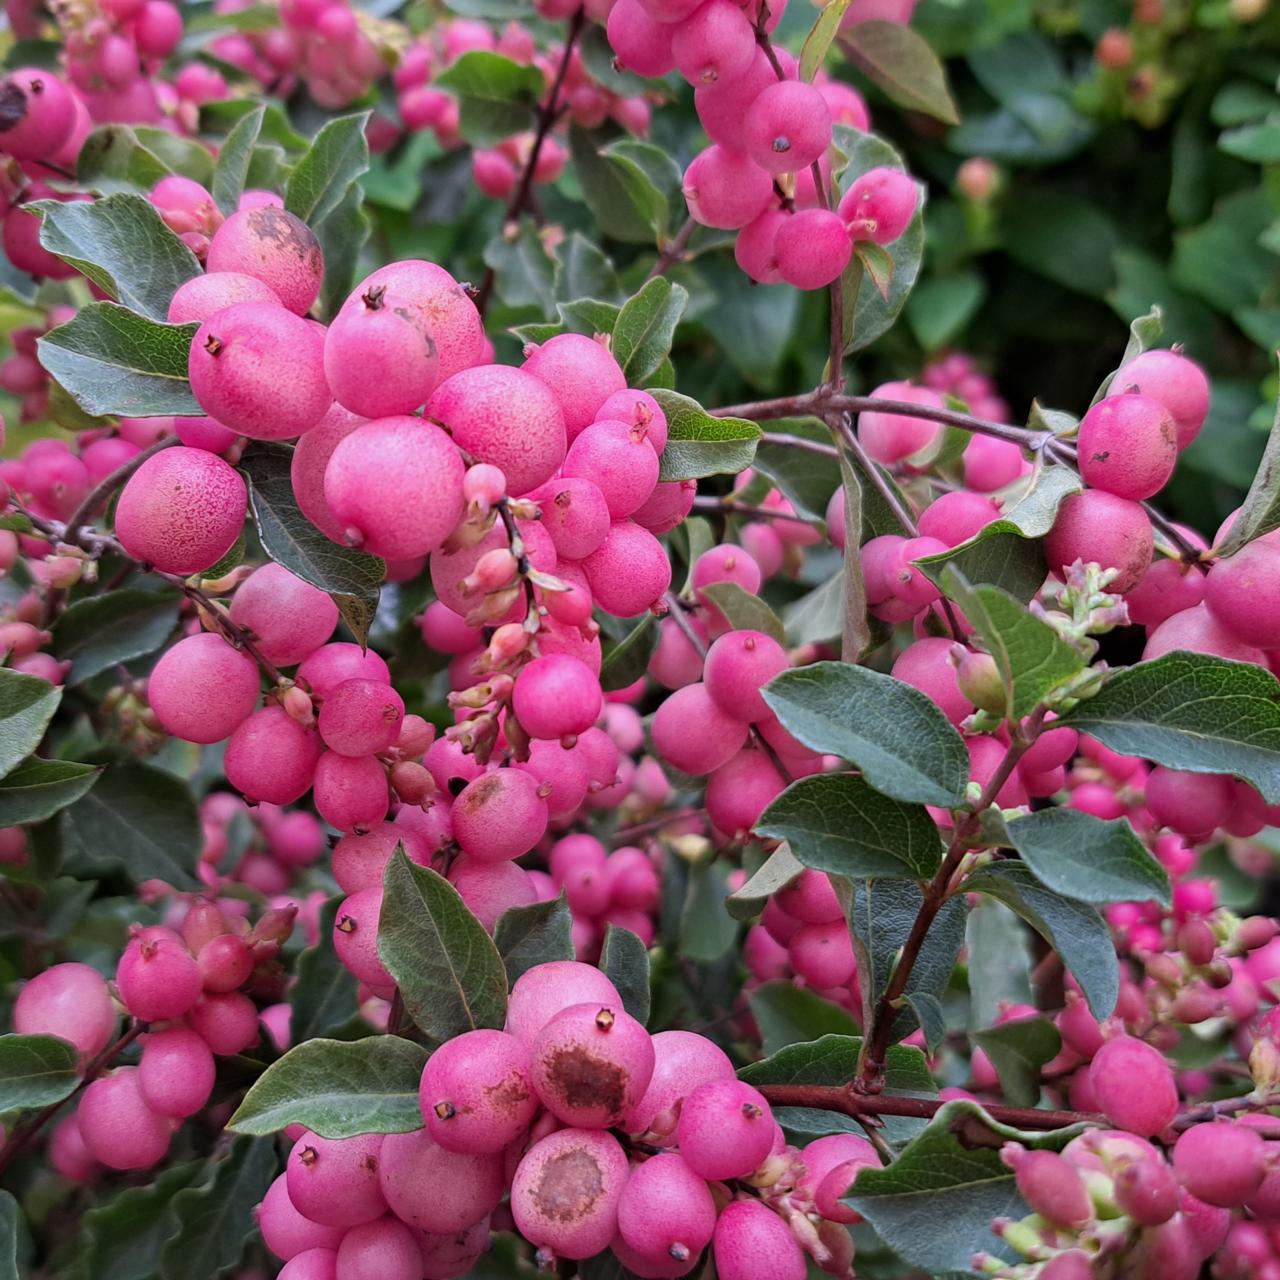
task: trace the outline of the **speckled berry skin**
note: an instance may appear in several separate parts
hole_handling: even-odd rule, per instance
[[[210,272],[233,271],[254,277],[269,286],[283,305],[300,317],[308,312],[319,294],[324,269],[323,256],[316,236],[301,219],[281,208],[264,206],[234,212],[222,224],[211,240],[206,265]]]

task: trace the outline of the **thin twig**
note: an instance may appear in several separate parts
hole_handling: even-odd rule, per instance
[[[792,511],[782,511],[775,508],[765,508],[737,502],[731,499],[712,496],[699,496],[694,498],[694,510],[746,516],[754,519],[795,521],[804,519]]]
[[[897,492],[866,452],[848,420],[843,414],[835,414],[829,420],[829,424],[856,460],[860,469],[892,512],[908,537],[914,538],[919,536],[919,530],[914,515],[906,506]]]
[[[669,610],[669,615],[701,658],[705,659],[707,651],[707,646],[688,620],[685,611],[686,606],[673,592],[669,591],[664,594],[663,599]]]
[[[662,276],[673,266],[681,261],[693,233],[697,225],[692,218],[688,218],[675,237],[668,241],[646,277],[646,281]]]

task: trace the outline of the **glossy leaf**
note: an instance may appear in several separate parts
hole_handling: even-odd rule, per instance
[[[670,351],[676,327],[690,299],[687,290],[662,276],[648,282],[622,306],[613,328],[612,352],[624,372],[629,386],[642,386],[657,370]]]
[[[40,744],[61,698],[61,690],[44,680],[6,668],[0,668],[0,777],[8,774]]]
[[[68,1097],[79,1083],[80,1065],[78,1050],[69,1041],[50,1035],[28,1035],[0,1034],[0,1113],[44,1107]]]
[[[79,800],[94,784],[102,772],[99,766],[60,760],[46,760],[33,757],[21,764],[0,781],[0,825],[8,827],[39,822]]]

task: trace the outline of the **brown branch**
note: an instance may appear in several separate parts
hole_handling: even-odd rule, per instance
[[[685,613],[686,606],[673,592],[669,591],[664,594],[663,599],[668,606],[669,615],[701,658],[706,658],[707,646],[690,623]]]
[[[799,521],[812,523],[794,512],[782,511],[775,508],[765,508],[737,502],[731,499],[712,496],[699,496],[694,499],[694,510],[746,516],[753,519]]]
[[[972,808],[957,820],[953,836],[942,863],[925,890],[922,902],[902,950],[902,954],[885,990],[876,1004],[855,1089],[863,1093],[876,1093],[883,1087],[884,1067],[894,1022],[917,959],[936,916],[950,895],[951,881],[979,831],[981,814],[994,803],[999,792],[1023,755],[1036,740],[1045,716],[1043,708],[1033,714],[1015,734],[1000,763]]]
[[[673,239],[669,240],[646,277],[646,281],[662,276],[671,268],[682,260],[686,249],[697,224],[690,216]]]
[[[839,458],[839,452],[833,445],[785,433],[766,432],[762,433],[760,439],[764,442],[799,449],[835,459]]]
[[[506,210],[504,223],[516,222],[529,205],[537,162],[546,139],[561,114],[560,97],[572,58],[572,53],[585,25],[585,8],[580,6],[571,19],[560,61],[547,97],[539,108],[533,141],[523,167],[518,184]],[[494,268],[488,267],[475,298],[475,304],[482,318],[486,312],[496,279]]]
[[[828,424],[838,435],[849,452],[856,460],[860,469],[892,512],[908,537],[914,538],[919,536],[919,530],[914,515],[906,506],[900,496],[866,452],[848,420],[843,414],[834,414]]]
[[[79,1083],[67,1097],[48,1105],[29,1119],[16,1125],[0,1151],[0,1174],[31,1144],[45,1126],[64,1106],[87,1088],[143,1030],[143,1025],[135,1020],[124,1034],[89,1063]]]

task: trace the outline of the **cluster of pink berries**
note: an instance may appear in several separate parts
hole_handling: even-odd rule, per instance
[[[247,903],[228,902],[229,911],[203,898],[181,904],[172,928],[165,926],[135,927],[117,968],[113,990],[96,970],[82,963],[62,963],[48,968],[24,986],[14,1007],[14,1027],[20,1035],[52,1035],[72,1043],[86,1067],[105,1051],[118,1032],[120,1009],[146,1027],[139,1062],[97,1076],[84,1090],[76,1110],[54,1130],[49,1155],[56,1170],[73,1181],[92,1182],[103,1167],[115,1170],[148,1169],[164,1159],[180,1122],[205,1108],[215,1084],[215,1057],[239,1054],[259,1040],[261,1014],[254,1000],[279,1001],[285,976],[276,956],[292,931],[296,909],[292,905],[266,911],[252,928],[246,917]]]
[[[953,351],[932,360],[921,372],[920,381],[924,386],[965,403],[973,416],[1000,423],[1012,422],[1010,409],[990,375],[983,371],[973,356],[963,352]],[[970,443],[974,444],[985,438],[975,435]],[[972,484],[966,477],[968,487],[979,487]],[[996,444],[1004,442],[992,440]]]
[[[259,1225],[268,1248],[284,1261],[287,1280],[361,1277],[376,1256],[381,1280],[445,1280],[471,1269],[493,1231],[514,1228],[535,1247],[540,1261],[590,1258],[608,1249],[636,1276],[667,1280],[694,1272],[709,1245],[724,1280],[749,1280],[766,1254],[779,1280],[804,1280],[807,1255],[830,1274],[848,1275],[854,1253],[847,1226],[861,1219],[839,1201],[861,1167],[879,1165],[870,1143],[848,1134],[819,1139],[799,1150],[788,1145],[763,1095],[736,1079],[731,1061],[713,1042],[685,1030],[650,1034],[627,1011],[604,973],[577,962],[552,962],[527,971],[512,989],[504,1031],[477,1029],[437,1048],[422,1073],[420,1096],[424,1127],[413,1132],[332,1140],[297,1131],[286,1169],[259,1207]]]

